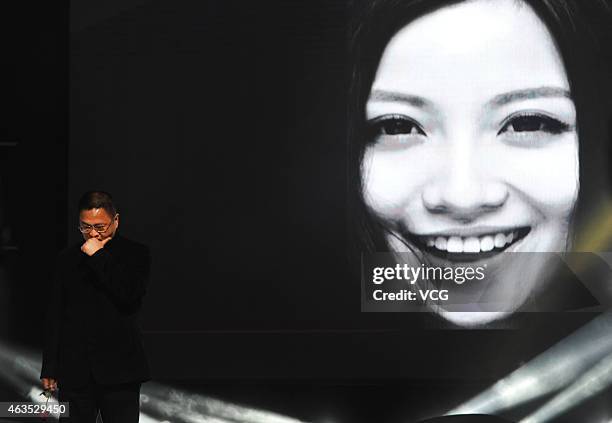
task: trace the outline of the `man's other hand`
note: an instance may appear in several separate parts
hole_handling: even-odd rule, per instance
[[[106,238],[102,240],[98,240],[97,238],[89,238],[81,247],[81,251],[90,256],[94,254],[99,250],[104,247],[105,244],[113,238]]]
[[[41,378],[43,390],[57,391],[57,383],[56,379],[50,378]]]

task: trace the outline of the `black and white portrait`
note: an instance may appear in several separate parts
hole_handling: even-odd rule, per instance
[[[551,254],[585,250],[585,245],[575,245],[581,207],[596,200],[602,205],[609,196],[607,176],[601,162],[609,144],[609,75],[600,67],[602,46],[595,27],[597,6],[605,13],[605,3],[506,1],[384,1],[362,2],[351,37],[353,55],[349,138],[351,177],[351,207],[354,218],[354,228],[363,251],[385,251],[411,254],[402,256],[416,266],[425,263],[432,266],[480,265],[486,267],[487,277],[464,284],[448,283],[443,285],[461,306],[456,308],[438,303],[430,307],[445,319],[462,326],[474,326],[504,318],[514,312],[524,310],[536,299],[555,291],[556,266]]]

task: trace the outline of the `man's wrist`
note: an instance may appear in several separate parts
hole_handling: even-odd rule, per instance
[[[109,256],[107,251],[103,248],[101,248],[88,257],[86,261],[92,268],[102,270]]]
[[[93,253],[92,254],[90,257],[103,255],[108,251],[103,248],[105,247],[101,247]]]

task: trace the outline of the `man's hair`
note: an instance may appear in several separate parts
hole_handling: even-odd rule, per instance
[[[84,210],[89,210],[97,208],[101,208],[105,210],[112,218],[117,213],[112,197],[108,192],[102,191],[87,191],[80,199],[78,205],[78,211],[79,213]]]

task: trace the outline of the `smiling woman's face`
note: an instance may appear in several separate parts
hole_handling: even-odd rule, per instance
[[[391,229],[387,241],[394,251],[417,251],[429,259],[453,263],[494,261],[503,252],[556,252],[566,250],[571,215],[578,195],[578,143],[575,108],[562,60],[549,31],[529,5],[513,0],[475,0],[443,8],[415,20],[396,33],[384,50],[366,105],[366,114],[372,137],[366,149],[362,166],[363,193],[367,206]],[[518,308],[537,282],[523,282],[521,293],[511,292],[512,309]]]

